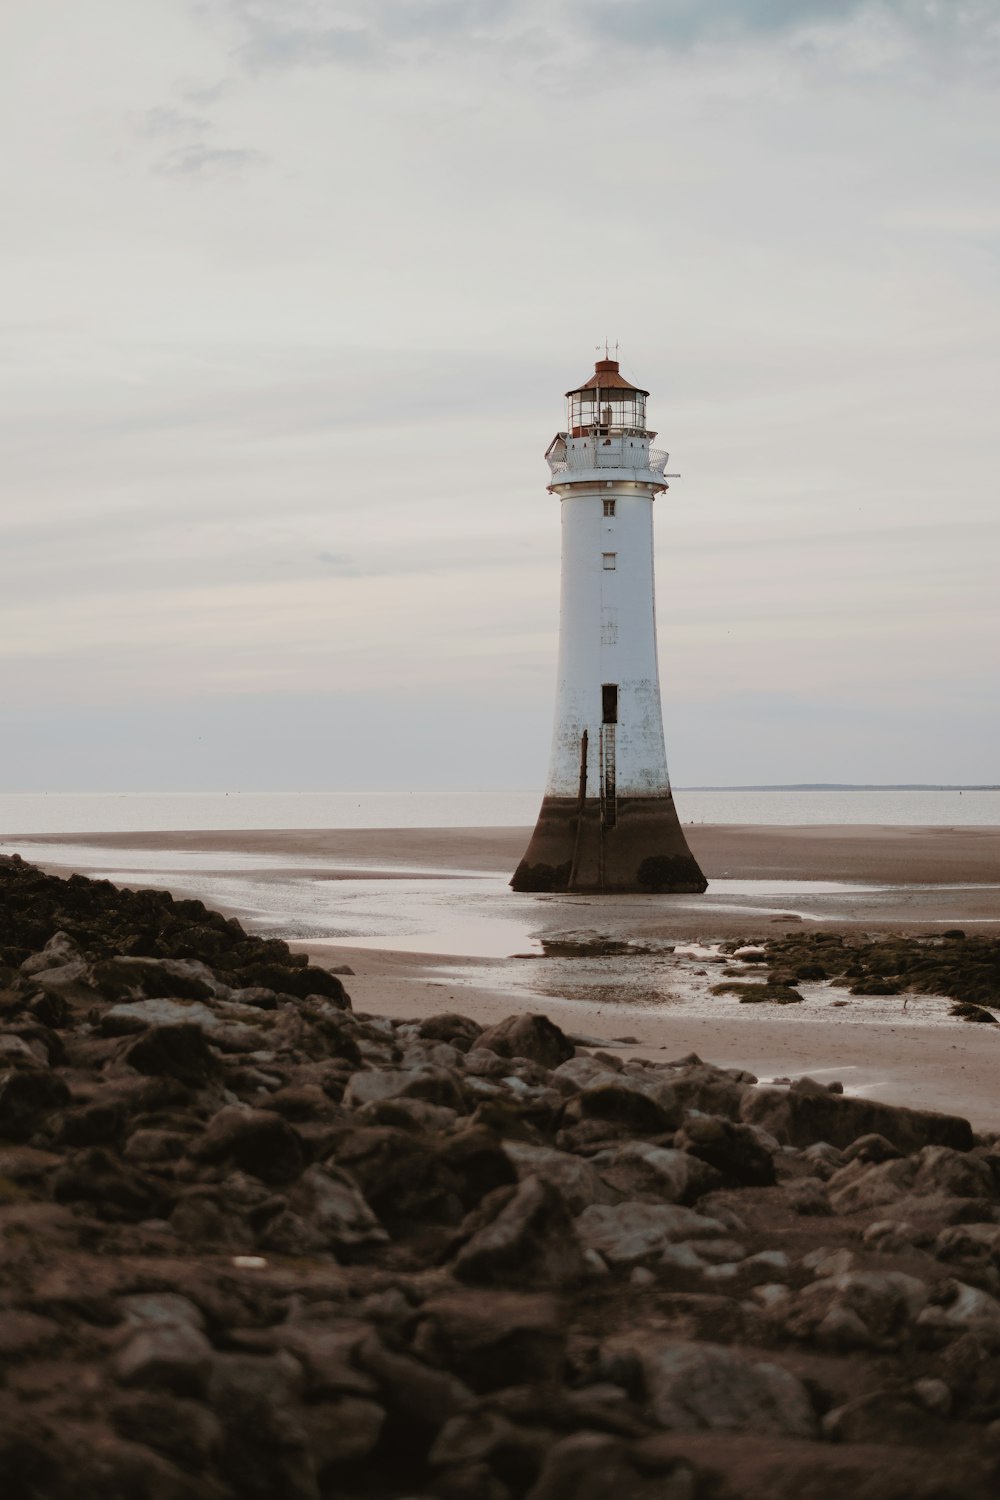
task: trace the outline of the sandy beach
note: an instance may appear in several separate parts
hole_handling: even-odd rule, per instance
[[[633,1037],[621,1050],[673,1058],[694,1051],[716,1063],[747,1068],[762,1078],[810,1074],[886,1100],[966,1113],[979,1128],[1000,1128],[1000,1030],[949,1020],[947,1001],[858,1000],[834,1009],[818,985],[803,1006],[761,1009],[706,996],[717,971],[695,959],[550,959],[483,956],[473,935],[463,946],[464,876],[493,879],[492,912],[511,913],[536,936],[574,932],[659,944],[759,937],[801,929],[877,933],[939,933],[949,927],[994,934],[1000,924],[1000,830],[994,827],[694,826],[685,829],[697,857],[714,885],[704,897],[514,897],[501,882],[521,854],[528,830],[519,828],[317,830],[87,834],[4,841],[53,870],[66,870],[68,857],[85,873],[99,873],[102,859],[128,867],[154,852],[175,856],[171,874],[143,882],[166,885],[177,894],[204,894],[183,872],[185,855],[206,866],[236,860],[264,888],[286,882],[303,891],[317,882],[344,882],[365,888],[396,877],[402,887],[423,880],[453,920],[446,951],[408,951],[404,942],[306,936],[297,943],[321,963],[351,967],[349,986],[356,1009],[394,1016],[423,1016],[454,1008],[489,1024],[516,1009],[542,1009],[567,1030],[606,1040]],[[456,882],[454,904],[448,902],[448,880]]]

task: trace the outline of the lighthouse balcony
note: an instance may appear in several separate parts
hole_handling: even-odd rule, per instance
[[[660,478],[664,475],[669,456],[665,450],[648,448],[648,440],[626,434],[602,436],[599,431],[596,436],[560,438],[553,442],[546,456],[553,478],[566,474],[583,474],[590,471],[614,469],[650,473]]]

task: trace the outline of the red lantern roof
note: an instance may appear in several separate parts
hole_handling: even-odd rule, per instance
[[[647,397],[649,392],[635,386],[620,374],[618,361],[607,358],[596,361],[594,374],[580,386],[566,392],[567,397],[584,390],[597,388],[603,391],[618,389],[636,392]]]

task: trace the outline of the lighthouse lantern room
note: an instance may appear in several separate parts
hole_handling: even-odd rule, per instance
[[[536,828],[511,884],[519,891],[702,892],[708,884],[687,845],[673,802],[666,764],[657,656],[653,554],[653,500],[667,489],[667,453],[649,446],[657,434],[646,429],[646,392],[621,375],[618,361],[605,357],[585,383],[567,393],[567,424],[545,452],[551,473],[549,491],[561,500],[562,560],[557,700],[548,781]]]

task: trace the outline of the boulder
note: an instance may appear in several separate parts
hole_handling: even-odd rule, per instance
[[[213,1116],[200,1139],[193,1146],[193,1156],[205,1162],[231,1162],[269,1183],[283,1183],[298,1176],[303,1167],[303,1154],[299,1139],[293,1128],[279,1115],[269,1111],[227,1105]]]
[[[114,1154],[102,1147],[93,1147],[70,1154],[53,1178],[53,1193],[59,1203],[86,1203],[94,1214],[103,1219],[134,1221],[161,1215],[166,1208],[167,1196],[164,1186],[118,1160]]]
[[[565,1319],[555,1298],[548,1293],[529,1294],[493,1289],[487,1293],[477,1290],[462,1290],[430,1297],[419,1310],[412,1342],[414,1351],[433,1364],[453,1371],[476,1392],[482,1393],[527,1383],[555,1383],[560,1375],[565,1349]]]
[[[202,1028],[189,1022],[152,1026],[127,1048],[122,1059],[128,1066],[143,1074],[156,1076],[166,1075],[195,1087],[209,1083],[219,1076],[221,1070],[217,1056],[209,1047]]]
[[[535,1484],[528,1493],[527,1500],[606,1500],[613,1496],[621,1500],[695,1500],[696,1484],[692,1470],[673,1454],[658,1464],[643,1455],[641,1460],[634,1456],[627,1444],[602,1432],[580,1431],[561,1439],[549,1449]]]
[[[388,1417],[386,1439],[394,1445],[395,1451],[406,1456],[424,1455],[445,1423],[457,1412],[471,1404],[474,1396],[468,1386],[448,1371],[434,1368],[408,1354],[387,1348],[374,1332],[358,1348],[358,1363],[374,1380],[378,1388],[380,1404],[386,1409]]]
[[[686,1110],[696,1109],[705,1114],[738,1119],[742,1100],[747,1086],[735,1080],[731,1072],[704,1063],[699,1060],[695,1065],[672,1069],[668,1076],[672,1087]]]
[[[312,1165],[304,1171],[288,1195],[288,1208],[269,1224],[261,1239],[263,1248],[287,1249],[289,1253],[307,1253],[308,1249],[350,1252],[363,1247],[385,1244],[389,1237],[353,1181],[347,1174],[330,1165]]]
[[[385,1425],[386,1413],[377,1402],[351,1395],[339,1395],[333,1398],[312,1401],[301,1410],[300,1419],[306,1434],[311,1455],[323,1494],[335,1494],[334,1484],[339,1471],[356,1466],[369,1457],[377,1446]]]
[[[682,1120],[681,1107],[670,1085],[661,1081],[648,1082],[611,1074],[606,1081],[602,1076],[586,1085],[566,1103],[563,1119],[568,1127],[584,1121],[596,1121],[607,1127],[604,1136],[625,1135],[660,1135],[673,1131]]]
[[[884,1104],[871,1099],[848,1097],[827,1092],[815,1094],[765,1088],[748,1090],[743,1098],[740,1114],[745,1122],[762,1126],[781,1142],[801,1148],[822,1140],[842,1149],[849,1146],[862,1135],[881,1134],[901,1152],[908,1154],[926,1145],[944,1145],[960,1151],[971,1150],[975,1142],[969,1121],[956,1116]]]
[[[575,1047],[560,1029],[543,1014],[514,1014],[482,1032],[475,1040],[476,1047],[494,1052],[503,1057],[524,1057],[552,1070],[574,1056]]]
[[[514,1140],[504,1142],[503,1150],[514,1167],[518,1181],[534,1176],[548,1183],[561,1193],[573,1215],[580,1213],[594,1202],[617,1203],[622,1196],[600,1172],[596,1159],[590,1161],[569,1153],[542,1146]]]
[[[452,1070],[438,1066],[421,1066],[407,1069],[369,1069],[352,1074],[343,1099],[345,1107],[355,1109],[367,1104],[396,1098],[417,1099],[465,1113],[469,1107],[469,1098],[460,1076]]]
[[[480,1024],[467,1017],[451,1013],[445,1013],[425,1018],[419,1025],[419,1034],[421,1038],[448,1043],[466,1054],[482,1034],[484,1029]]]
[[[114,1367],[117,1378],[122,1384],[165,1389],[180,1395],[198,1395],[203,1393],[209,1376],[213,1354],[212,1348],[204,1334],[194,1327],[178,1323],[145,1328],[135,1334],[115,1358]]]
[[[943,1336],[953,1337],[967,1333],[976,1333],[987,1338],[995,1348],[1000,1342],[1000,1302],[984,1290],[959,1282],[953,1282],[936,1289],[934,1302],[922,1310],[916,1321],[922,1330],[932,1330]]]
[[[709,1165],[731,1186],[768,1186],[776,1181],[773,1156],[760,1141],[753,1127],[716,1116],[705,1115],[688,1117],[675,1138],[675,1145]]]
[[[593,1192],[588,1202],[618,1201],[623,1198],[636,1201],[693,1204],[701,1195],[722,1186],[722,1175],[687,1151],[657,1146],[647,1141],[631,1140],[597,1152],[590,1159],[589,1166],[606,1189],[615,1195],[611,1198]],[[575,1212],[581,1212],[588,1204],[583,1202]],[[567,1157],[572,1162],[580,1158]]]
[[[270,1357],[227,1352],[214,1357],[207,1393],[209,1404],[224,1430],[224,1446],[219,1465],[233,1490],[247,1500],[266,1500],[279,1495],[285,1500],[320,1500],[309,1437],[302,1423],[300,1397],[302,1380],[301,1367],[285,1353]]]
[[[533,1177],[523,1180],[492,1221],[474,1233],[458,1254],[454,1266],[454,1275],[461,1281],[483,1285],[520,1285],[535,1282],[560,1284],[581,1277],[587,1269],[583,1251],[565,1200],[557,1189],[541,1178]]]
[[[35,1065],[10,1070],[0,1075],[0,1136],[14,1142],[23,1142],[29,1139],[51,1112],[62,1108],[70,1102],[70,1091],[63,1077]]]
[[[585,1210],[576,1220],[577,1231],[584,1248],[596,1251],[611,1265],[625,1267],[653,1261],[670,1246],[693,1241],[723,1238],[726,1232],[724,1225],[717,1220],[680,1206],[639,1202],[624,1202],[614,1206],[595,1204]]]
[[[423,1223],[458,1224],[463,1216],[462,1181],[443,1159],[433,1139],[406,1130],[384,1126],[369,1126],[346,1132],[329,1158],[330,1163],[348,1172],[379,1220],[395,1238],[408,1233]]]
[[[909,1329],[927,1301],[927,1289],[922,1282],[901,1272],[873,1272],[853,1270],[818,1280],[803,1289],[796,1295],[790,1308],[783,1310],[782,1317],[787,1331],[798,1337],[813,1337],[831,1347],[894,1348]]]
[[[656,1423],[672,1431],[735,1430],[805,1438],[818,1436],[818,1422],[804,1384],[787,1370],[765,1361],[753,1359],[726,1347],[713,1343],[667,1342],[657,1338],[626,1335],[609,1343],[617,1358],[626,1352],[638,1362],[649,1408]]]

